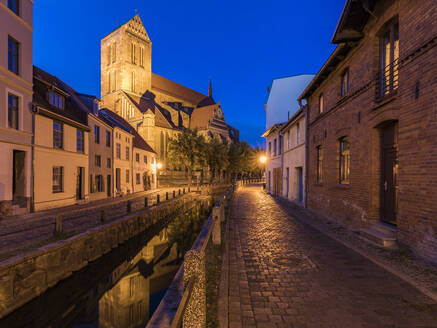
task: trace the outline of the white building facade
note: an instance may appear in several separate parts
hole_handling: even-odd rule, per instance
[[[306,130],[306,123],[305,110],[299,110],[283,125],[280,131],[283,140],[282,161],[282,197],[295,202],[301,205],[305,206],[306,192],[306,150],[305,146]]]

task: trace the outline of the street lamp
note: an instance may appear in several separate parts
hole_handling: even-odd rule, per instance
[[[261,156],[260,159],[259,159],[262,164],[265,164],[267,160],[267,157],[265,156]]]

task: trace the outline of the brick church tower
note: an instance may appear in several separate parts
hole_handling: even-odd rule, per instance
[[[126,23],[120,26],[101,40],[101,95],[102,105],[118,113],[122,110],[122,101],[121,92],[140,97],[148,90],[151,90],[151,58],[152,44],[138,14]]]

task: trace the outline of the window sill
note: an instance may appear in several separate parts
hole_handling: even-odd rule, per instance
[[[380,106],[395,99],[396,99],[397,95],[397,90],[395,90],[390,93],[383,96],[379,96],[375,97],[374,101]]]
[[[350,184],[338,184],[334,186],[336,187],[334,188],[341,189],[348,189],[350,188]]]

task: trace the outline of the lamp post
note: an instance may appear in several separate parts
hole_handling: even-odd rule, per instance
[[[159,171],[162,167],[162,163],[160,162],[159,161],[156,165],[157,171],[157,189],[159,185],[158,179],[159,175]]]

